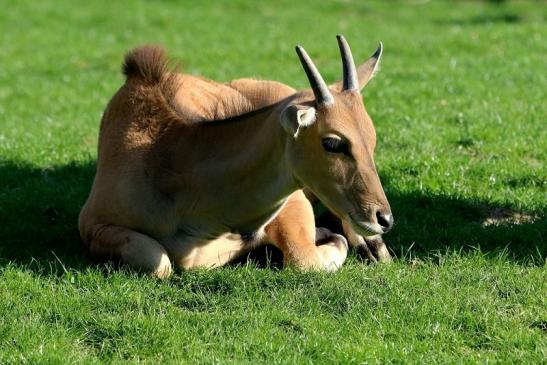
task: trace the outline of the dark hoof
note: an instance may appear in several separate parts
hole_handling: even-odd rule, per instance
[[[365,238],[365,245],[358,246],[356,249],[358,254],[363,260],[373,262],[373,263],[380,262],[388,262],[392,261],[392,257],[387,248],[381,236],[371,238]]]

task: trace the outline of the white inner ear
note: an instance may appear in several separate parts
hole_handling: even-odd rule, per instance
[[[316,118],[316,110],[312,107],[311,107],[307,109],[301,109],[297,111],[297,118],[299,126],[306,127],[311,125],[315,122]]]
[[[308,107],[296,105],[293,105],[284,110],[281,121],[283,128],[288,132],[292,134],[295,139],[299,134],[300,128],[305,128],[311,125],[315,122],[316,118],[316,110],[312,107]]]

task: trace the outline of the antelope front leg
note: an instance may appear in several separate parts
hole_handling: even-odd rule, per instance
[[[336,234],[325,228],[320,227],[315,229],[316,233],[315,242],[318,250],[322,256],[324,268],[328,271],[335,271],[340,268],[347,258],[348,248],[347,240],[342,235]]]
[[[377,235],[368,237],[364,237],[356,233],[348,222],[342,220],[342,226],[344,233],[347,238],[350,245],[357,250],[358,253],[363,257],[373,262],[390,262],[392,258],[385,244],[381,235]]]
[[[316,269],[330,271],[337,271],[346,260],[348,248],[346,240],[343,236],[331,233],[328,229],[316,229],[312,206],[300,189],[291,195],[283,208],[272,222],[266,226],[265,230],[269,240],[283,252],[285,265],[305,270],[310,269]]]

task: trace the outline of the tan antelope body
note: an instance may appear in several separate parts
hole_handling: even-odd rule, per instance
[[[353,246],[366,246],[365,236],[376,236],[388,230],[392,224],[391,213],[373,162],[376,138],[371,119],[366,112],[359,92],[372,76],[381,55],[381,48],[365,63],[356,69],[348,46],[343,37],[338,36],[344,67],[344,79],[328,88],[303,48],[296,48],[313,90],[299,92],[281,83],[243,79],[224,84],[170,71],[162,50],[152,46],[138,48],[126,56],[124,72],[128,78],[107,106],[101,123],[96,177],[89,197],[80,214],[79,225],[81,236],[94,257],[119,257],[127,264],[150,272],[159,277],[167,277],[171,271],[171,263],[183,268],[220,266],[261,244],[272,243],[283,252],[285,263],[298,268],[336,270],[344,263],[347,253],[347,244],[344,237],[324,229],[316,229],[311,204],[301,189],[306,188],[342,220],[346,235]],[[375,254],[380,258],[390,258],[383,243]]]

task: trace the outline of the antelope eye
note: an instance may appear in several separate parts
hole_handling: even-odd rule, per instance
[[[325,151],[332,153],[341,153],[347,156],[350,156],[349,148],[348,145],[343,139],[330,137],[326,137],[322,139],[322,147],[323,147]]]

